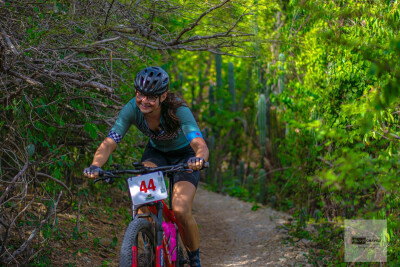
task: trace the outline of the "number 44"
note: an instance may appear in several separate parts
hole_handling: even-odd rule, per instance
[[[151,190],[155,191],[156,189],[156,187],[155,187],[153,179],[150,179],[148,184],[146,187],[146,181],[144,180],[141,182],[140,189],[141,192],[147,193],[147,191],[151,189]]]

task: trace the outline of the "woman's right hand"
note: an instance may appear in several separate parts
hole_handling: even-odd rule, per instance
[[[91,178],[93,179],[98,177],[99,176],[99,172],[101,169],[101,168],[94,165],[90,165],[92,166],[85,168],[83,172],[85,177]]]

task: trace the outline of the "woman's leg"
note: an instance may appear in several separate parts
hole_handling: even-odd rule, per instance
[[[191,183],[187,181],[180,181],[175,183],[172,196],[172,207],[175,215],[177,219],[182,226],[182,230],[181,237],[184,244],[187,250],[192,252],[197,250],[199,247],[199,233],[197,224],[192,214],[192,205],[193,201],[196,191],[196,187]]]

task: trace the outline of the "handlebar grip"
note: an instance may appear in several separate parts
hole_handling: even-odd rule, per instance
[[[203,168],[209,168],[209,162],[205,162],[203,165]]]

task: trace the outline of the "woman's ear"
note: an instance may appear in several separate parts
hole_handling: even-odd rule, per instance
[[[161,97],[160,101],[161,103],[164,102],[167,97],[168,92],[166,92],[162,94]]]

